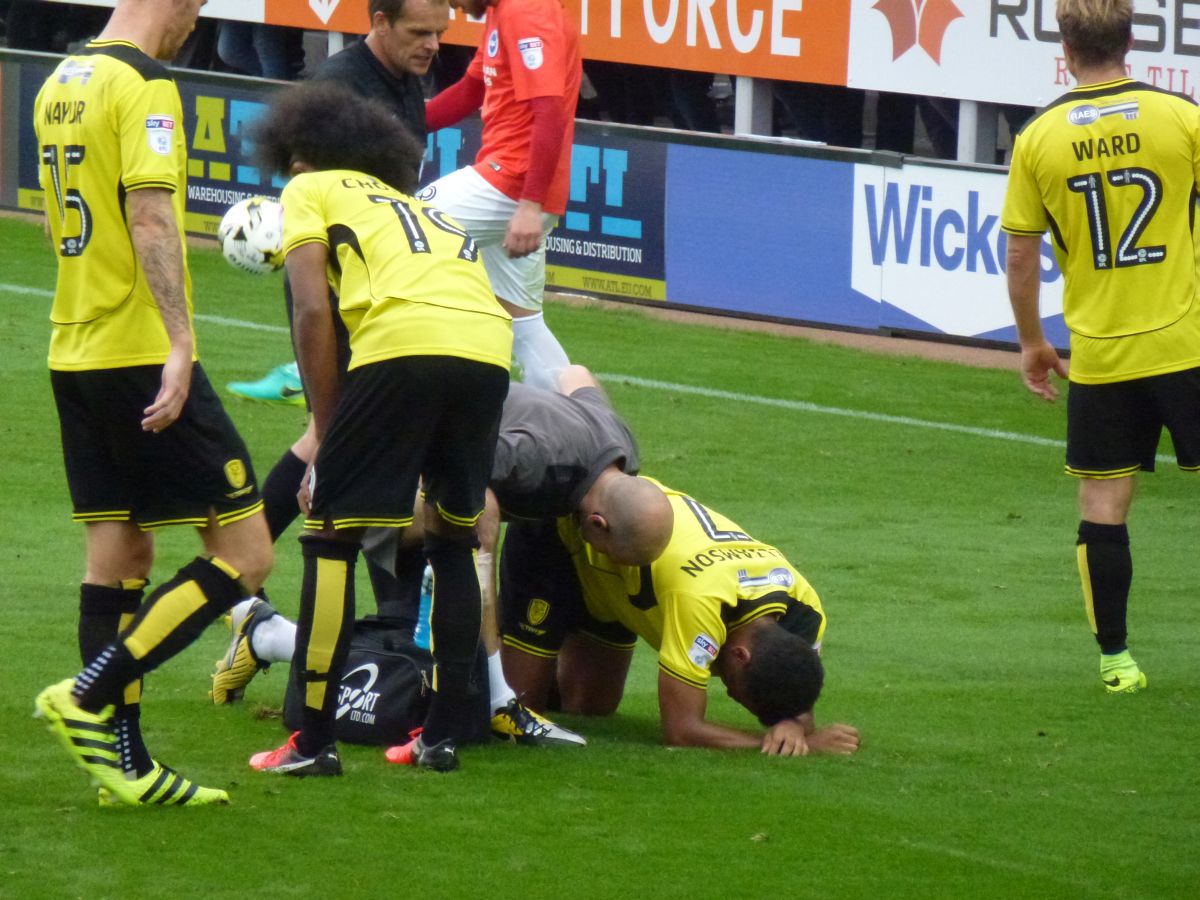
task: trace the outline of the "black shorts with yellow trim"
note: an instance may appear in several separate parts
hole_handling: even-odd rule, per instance
[[[309,528],[405,527],[411,523],[418,484],[422,485],[426,501],[435,504],[442,518],[453,524],[472,526],[481,514],[493,459],[501,411],[508,387],[508,371],[498,366],[450,356],[405,356],[370,363],[348,371],[343,383],[341,397],[317,456],[311,510],[305,524]]]
[[[130,521],[145,530],[171,525],[206,525],[211,510],[222,525],[252,516],[262,508],[254,471],[245,445],[199,363],[194,363],[189,394],[177,421],[158,433],[142,431],[141,422],[161,387],[162,366],[154,365],[80,371],[51,371],[51,382],[59,417],[64,460],[76,520],[81,522]]]
[[[600,645],[629,651],[636,644],[636,635],[618,622],[597,620],[588,610],[571,557],[559,538],[554,520],[512,522],[508,526],[501,554],[499,582],[499,614],[502,639],[505,645],[542,658],[556,658],[567,635],[578,634]]]
[[[1125,477],[1140,471],[1152,472],[1163,428],[1171,435],[1179,467],[1186,471],[1200,471],[1200,367],[1187,370],[1126,381],[1100,384],[1071,383],[1069,388],[1066,473],[1077,477],[1100,479]]]

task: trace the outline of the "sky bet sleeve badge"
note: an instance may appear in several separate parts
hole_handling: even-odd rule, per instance
[[[519,40],[517,46],[526,69],[535,70],[540,68],[543,63],[543,50],[544,44],[541,38],[533,37]]]
[[[688,652],[689,659],[697,666],[704,669],[708,669],[717,656],[719,648],[713,638],[706,634],[702,633],[697,636]]]
[[[149,147],[152,152],[165,156],[170,154],[172,150],[175,125],[174,119],[170,116],[159,115],[146,117],[146,128]]]

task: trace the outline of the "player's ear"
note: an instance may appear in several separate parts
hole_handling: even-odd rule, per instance
[[[743,643],[738,642],[731,645],[726,648],[730,659],[735,664],[743,667],[749,663],[752,656],[750,648]]]

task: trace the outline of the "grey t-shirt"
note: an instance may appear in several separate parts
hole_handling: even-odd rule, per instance
[[[615,462],[627,474],[636,474],[641,466],[636,442],[626,423],[610,408],[601,389],[589,387],[579,389],[569,396],[513,382],[505,401],[490,484],[505,517],[537,519],[567,515],[573,512],[579,501],[606,467]]]

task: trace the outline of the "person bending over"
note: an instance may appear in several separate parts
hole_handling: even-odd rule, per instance
[[[531,707],[589,715],[611,715],[620,703],[637,636],[659,651],[658,694],[664,741],[671,746],[756,747],[771,755],[802,755],[812,752],[853,753],[859,744],[857,729],[840,723],[816,729],[812,712],[825,678],[818,652],[825,628],[825,615],[817,593],[777,549],[753,539],[733,522],[682,493],[662,487],[674,515],[668,546],[649,563],[640,562],[600,514],[585,507],[572,517],[510,526],[501,556],[499,597],[505,671],[511,685]],[[707,685],[716,673],[731,697],[752,712],[767,727],[764,735],[726,726],[707,719]]]

